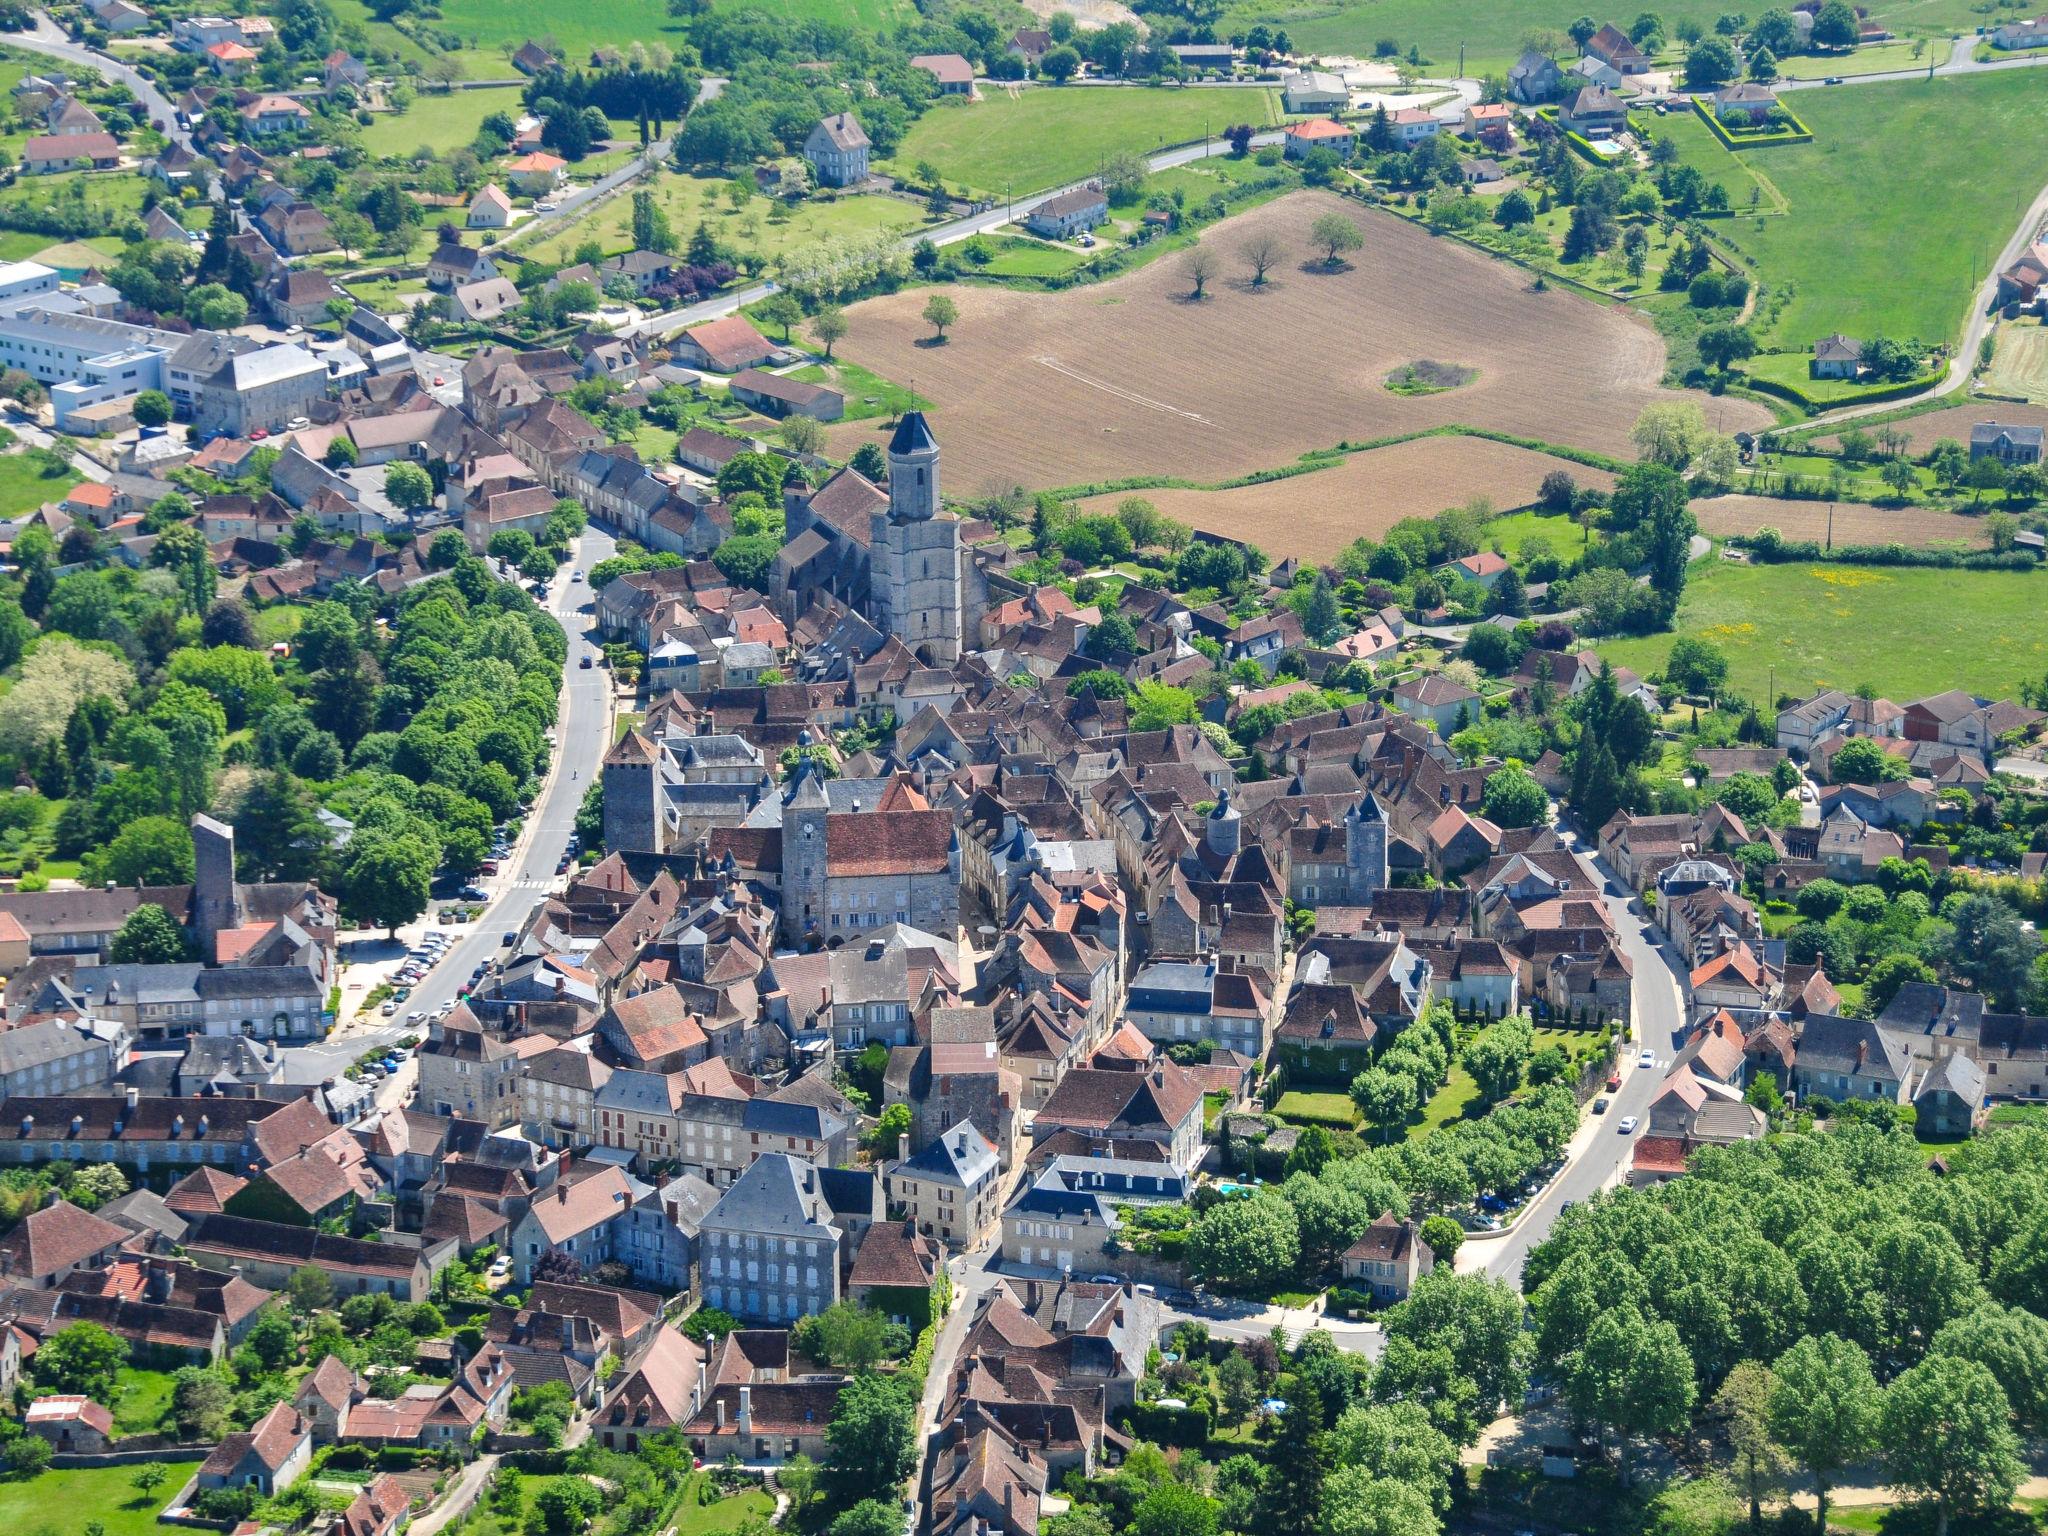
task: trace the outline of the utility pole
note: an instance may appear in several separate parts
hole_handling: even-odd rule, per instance
[[[1831,500],[1829,504],[1826,541],[1826,547],[1831,553],[1832,547],[1832,525],[1835,509],[1835,503]]]
[[[1458,76],[1462,79],[1465,73],[1465,44],[1461,41],[1459,45],[1459,57]]]

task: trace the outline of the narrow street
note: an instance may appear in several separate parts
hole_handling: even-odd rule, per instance
[[[392,1045],[404,1035],[424,1033],[423,1026],[405,1022],[414,1010],[431,1016],[443,1003],[452,1001],[479,963],[494,960],[504,952],[504,935],[514,932],[557,881],[556,867],[565,849],[584,794],[597,772],[610,741],[612,672],[598,665],[584,670],[579,663],[594,647],[589,635],[594,598],[587,573],[617,550],[613,536],[592,525],[579,542],[572,565],[564,566],[551,593],[550,609],[569,633],[562,706],[556,728],[560,745],[544,785],[500,874],[484,882],[492,897],[479,918],[450,945],[441,962],[424,976],[408,999],[388,1018],[373,1014],[358,1027],[341,1029],[325,1043],[285,1051],[287,1081],[312,1084],[337,1074],[371,1048]],[[401,946],[393,947],[377,932],[346,935],[343,950],[393,956],[428,926],[423,922],[401,930]],[[402,1069],[407,1081],[417,1066],[409,1060]]]

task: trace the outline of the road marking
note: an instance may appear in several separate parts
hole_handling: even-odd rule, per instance
[[[1182,409],[1114,384],[1091,377],[1063,364],[1055,356],[1039,355],[1034,361],[1064,376],[1117,398],[1145,408],[1206,425],[1212,424],[1208,419],[1198,413]]]

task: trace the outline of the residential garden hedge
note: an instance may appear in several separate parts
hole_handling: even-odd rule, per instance
[[[1812,142],[1814,135],[1792,111],[1781,102],[1778,109],[1793,126],[1790,130],[1753,134],[1736,134],[1731,132],[1712,110],[1705,95],[1694,95],[1691,100],[1695,112],[1724,147],[1732,151],[1748,148],[1765,147]]]

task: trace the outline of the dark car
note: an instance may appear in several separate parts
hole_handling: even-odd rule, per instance
[[[581,659],[579,664],[581,669],[590,669],[592,666],[592,661],[590,656],[586,653]]]

